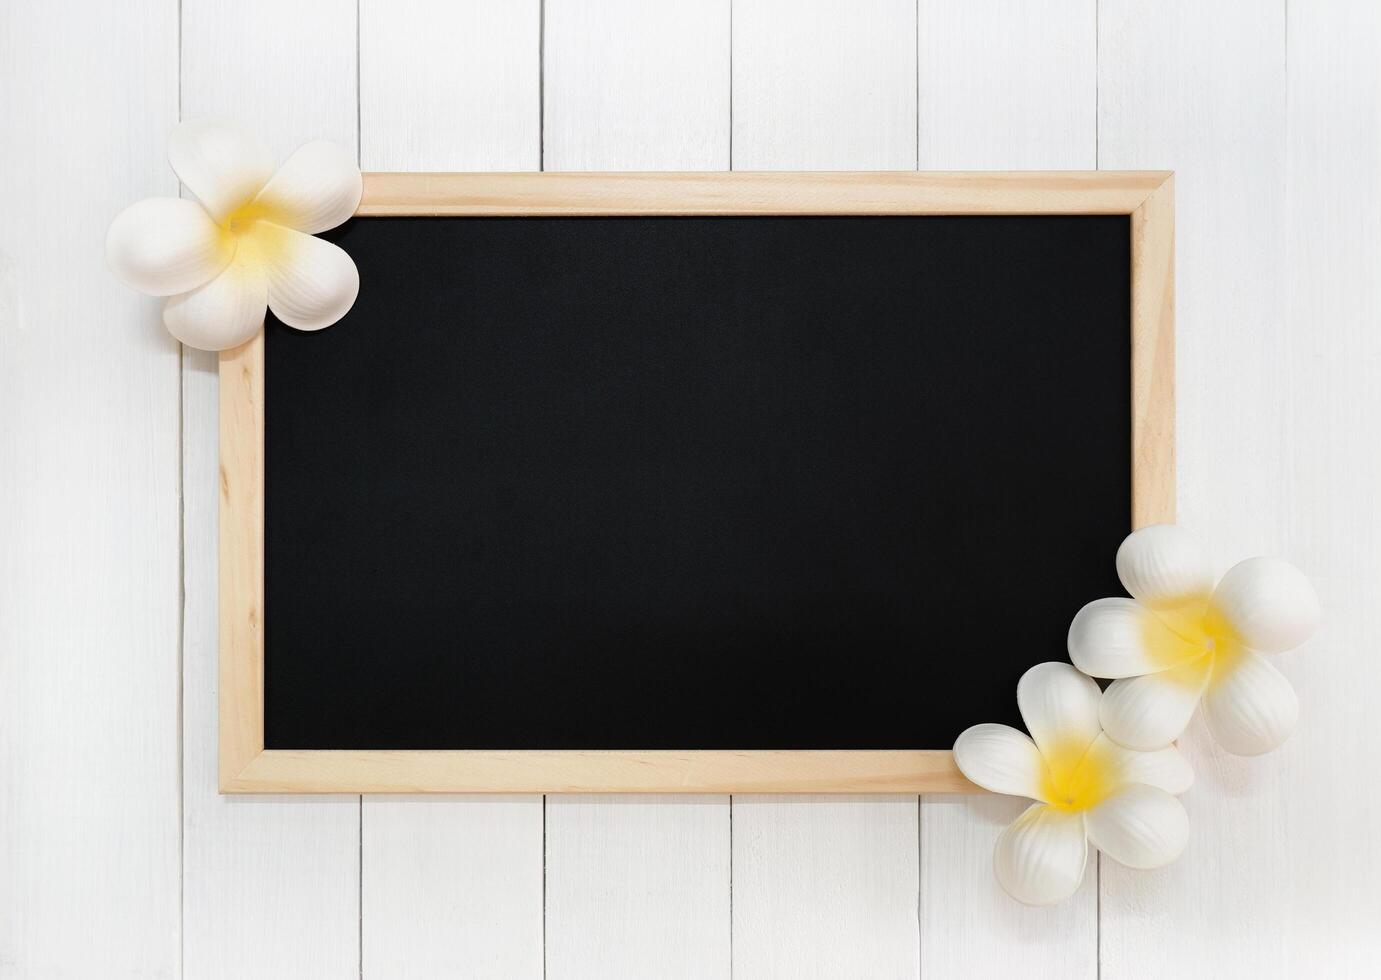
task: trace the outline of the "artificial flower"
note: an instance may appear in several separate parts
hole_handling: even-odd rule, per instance
[[[981,724],[965,730],[954,743],[954,761],[969,780],[992,792],[1027,797],[1035,801],[998,837],[993,864],[999,884],[1016,900],[1033,905],[1054,905],[1075,893],[1084,875],[1089,843],[1124,865],[1142,869],[1161,867],[1178,857],[1188,841],[1188,816],[1176,796],[1189,788],[1194,774],[1174,746],[1147,753],[1128,749],[1111,741],[1099,726],[1100,691],[1096,683],[1067,664],[1051,662],[1035,665],[1022,676],[1017,688],[1018,707],[1030,736],[1003,724]]]
[[[312,236],[342,223],[356,211],[362,192],[362,177],[352,157],[340,147],[320,140],[304,144],[276,169],[269,148],[252,136],[223,126],[185,122],[174,129],[168,142],[171,167],[196,200],[154,197],[133,204],[113,220],[106,239],[107,260],[111,269],[132,288],[149,295],[168,296],[162,316],[171,334],[186,345],[211,351],[235,347],[252,338],[261,328],[268,308],[284,323],[301,330],[316,330],[333,324],[351,308],[358,293],[358,271],[342,248]]]
[[[1115,678],[1101,705],[1101,723],[1115,742],[1144,751],[1168,745],[1185,730],[1197,705],[1201,706],[1210,733],[1223,748],[1238,755],[1257,755],[1279,746],[1292,731],[1298,715],[1298,700],[1287,678],[1261,655],[1291,650],[1309,639],[1321,615],[1317,595],[1302,572],[1278,558],[1251,558],[1232,567],[1215,586],[1211,568],[1190,532],[1173,525],[1154,525],[1134,532],[1121,544],[1115,560],[1120,581],[1133,598],[1105,598],[1086,605],[1076,616],[1069,631],[1068,647],[1072,663],[1092,677]]]

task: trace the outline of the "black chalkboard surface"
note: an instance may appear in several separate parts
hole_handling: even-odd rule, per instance
[[[357,218],[329,235],[354,257],[363,286],[354,309],[332,329],[306,334],[269,322],[264,348],[264,747],[272,749],[947,749],[961,729],[980,721],[1018,722],[1014,682],[1034,662],[1062,658],[1069,618],[1087,600],[1119,591],[1110,559],[1131,522],[1131,246],[1127,214],[1085,216]]]

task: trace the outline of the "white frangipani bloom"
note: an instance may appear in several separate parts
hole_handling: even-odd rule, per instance
[[[1121,745],[1146,750],[1167,746],[1182,733],[1200,703],[1212,737],[1228,752],[1255,756],[1279,746],[1294,728],[1299,704],[1289,681],[1260,654],[1285,652],[1305,642],[1316,628],[1320,613],[1318,598],[1305,576],[1285,560],[1253,557],[1232,567],[1215,586],[1212,570],[1191,534],[1175,525],[1154,525],[1134,532],[1123,542],[1115,559],[1120,580],[1133,598],[1106,598],[1090,603],[1077,614],[1069,630],[1068,647],[1072,663],[1090,676],[1115,679],[1102,701],[1101,721],[1108,734]]]
[[[1139,752],[1117,745],[1102,732],[1098,719],[1101,693],[1096,683],[1068,664],[1052,662],[1035,665],[1022,676],[1017,688],[1018,706],[1030,736],[1003,724],[980,724],[961,733],[954,746],[954,761],[969,780],[993,792],[1026,797],[1036,801],[999,837],[993,866],[999,883],[1014,898],[1029,905],[1052,905],[1076,892],[1084,875],[1089,842],[1114,859],[1132,868],[1156,868],[1171,862],[1183,851],[1188,839],[1188,817],[1176,795],[1189,788],[1194,776],[1187,762],[1173,746],[1153,752]]]
[[[251,135],[210,123],[181,123],[169,137],[169,159],[175,173],[196,199],[152,198],[135,203],[113,219],[107,238],[107,261],[112,270],[131,287],[146,294],[169,297],[162,314],[167,328],[182,344],[206,350],[230,349],[251,339],[263,325],[267,307],[286,325],[308,331],[335,324],[353,305],[359,285],[357,268],[342,248],[312,236],[343,223],[356,211],[362,192],[362,177],[351,155],[337,145],[317,140],[301,146],[277,170],[269,148]]]

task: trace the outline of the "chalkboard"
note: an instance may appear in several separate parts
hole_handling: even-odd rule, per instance
[[[1111,557],[1134,521],[1134,214],[560,214],[360,216],[329,234],[358,265],[362,288],[354,308],[330,330],[301,333],[270,319],[262,339],[261,750],[272,756],[560,752],[772,753],[946,750],[964,727],[985,720],[1019,725],[1014,682],[1033,663],[1064,659],[1068,621],[1088,599],[1119,592]]]

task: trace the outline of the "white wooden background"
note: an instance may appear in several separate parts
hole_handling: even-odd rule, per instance
[[[399,0],[5,0],[0,5],[0,978],[564,978],[1266,977],[1370,975],[1381,953],[1378,627],[1381,623],[1381,5],[1367,0]],[[1316,581],[1327,623],[1308,648],[1280,659],[1302,696],[1301,730],[1276,756],[1246,761],[1224,756],[1195,727],[1187,741],[1200,778],[1188,797],[1194,841],[1173,868],[1136,874],[1104,861],[1066,907],[1032,912],[1001,896],[988,870],[994,837],[1020,805],[997,798],[219,798],[215,791],[216,376],[213,356],[179,349],[160,328],[156,302],[131,295],[104,270],[102,241],[108,219],[134,198],[179,190],[164,160],[164,138],[178,119],[214,116],[252,122],[283,155],[311,136],[355,146],[366,170],[1171,168],[1178,172],[1180,506],[1183,521],[1209,535],[1220,561],[1266,551],[1291,556]]]

